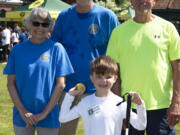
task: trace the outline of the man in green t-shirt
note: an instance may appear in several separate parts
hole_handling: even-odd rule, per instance
[[[156,0],[131,0],[132,5],[135,10],[135,17],[127,21],[113,30],[108,46],[106,55],[111,57],[120,64],[121,90],[121,95],[125,94],[126,92],[135,91],[140,94],[145,102],[147,110],[147,126],[146,131],[147,135],[175,135],[175,132],[173,126],[180,122],[180,117],[180,42],[179,35],[176,29],[173,24],[159,17],[152,14],[152,9],[155,4]],[[130,127],[130,135],[139,135],[144,134],[144,131],[137,131]]]

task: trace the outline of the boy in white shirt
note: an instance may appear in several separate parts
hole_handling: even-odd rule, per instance
[[[126,112],[127,104],[128,103],[124,102],[118,106],[116,105],[124,99],[112,93],[111,89],[114,83],[116,82],[118,74],[118,65],[110,57],[106,56],[102,56],[98,58],[91,62],[91,73],[90,78],[96,88],[96,93],[91,95],[84,98],[75,106],[72,109],[70,108],[75,96],[80,94],[82,89],[77,91],[76,87],[70,89],[68,93],[66,94],[62,104],[59,119],[61,123],[67,122],[73,120],[82,116],[82,120],[84,128],[85,135],[121,135],[122,120],[126,117]],[[132,92],[128,94],[132,95],[132,102],[136,104],[137,114],[131,111],[130,121],[131,125],[135,128],[139,130],[145,130],[147,121],[146,116],[146,111],[145,106],[143,101],[137,93]]]

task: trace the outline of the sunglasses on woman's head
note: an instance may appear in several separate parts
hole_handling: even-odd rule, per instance
[[[33,21],[32,24],[34,27],[39,27],[40,25],[45,28],[49,27],[50,24],[45,22],[43,23],[41,23],[37,21]]]

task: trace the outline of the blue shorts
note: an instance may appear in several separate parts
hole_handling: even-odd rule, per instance
[[[168,109],[167,108],[165,109],[161,109],[157,110],[147,111],[147,123],[146,134],[149,135],[176,135],[174,128],[174,127],[168,125],[167,117],[167,113]],[[129,134],[130,135],[144,135],[144,132],[146,131],[139,131],[135,129],[131,126],[130,125]],[[134,109],[133,111],[135,111]]]

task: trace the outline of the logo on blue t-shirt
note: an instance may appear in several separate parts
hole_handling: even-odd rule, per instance
[[[94,34],[96,34],[99,30],[99,28],[97,24],[91,24],[89,27],[89,33]]]
[[[50,54],[48,53],[43,53],[41,57],[41,60],[44,62],[48,62],[50,58]]]

